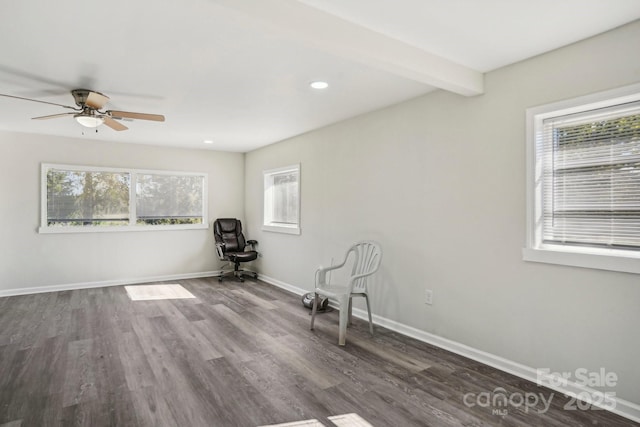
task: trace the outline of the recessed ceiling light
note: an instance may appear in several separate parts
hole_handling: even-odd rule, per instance
[[[311,83],[310,82],[310,86],[315,89],[324,89],[328,88],[329,84],[327,82],[323,81],[315,81]]]
[[[213,144],[213,141],[211,140],[204,140],[203,142],[206,144]]]

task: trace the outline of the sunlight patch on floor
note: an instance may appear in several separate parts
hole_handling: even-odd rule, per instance
[[[373,427],[371,424],[355,413],[351,413],[349,414],[339,415],[328,417],[329,420],[338,427]],[[322,423],[315,419],[301,421],[265,426],[260,427],[325,427]]]
[[[372,425],[358,415],[354,413],[340,415],[328,417],[328,419],[332,421],[332,423],[339,427],[373,427]]]
[[[315,419],[309,419],[311,420],[306,420],[302,421],[285,423],[272,425],[268,425],[260,426],[261,427],[324,427],[324,425],[317,420]]]
[[[174,299],[196,298],[196,297],[179,284],[162,284],[160,285],[145,285],[125,286],[125,289],[129,297],[132,301],[155,300]]]

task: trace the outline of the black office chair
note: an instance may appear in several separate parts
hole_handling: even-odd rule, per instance
[[[242,225],[240,220],[233,218],[221,218],[214,221],[213,230],[216,243],[216,251],[219,259],[233,264],[233,270],[227,270],[223,269],[218,277],[221,282],[224,275],[232,274],[242,282],[244,282],[244,275],[252,276],[253,278],[257,278],[257,273],[249,270],[240,269],[240,264],[257,259],[259,253],[254,250],[254,246],[258,243],[255,239],[246,241],[242,232]]]

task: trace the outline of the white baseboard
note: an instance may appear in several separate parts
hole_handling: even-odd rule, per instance
[[[548,376],[540,380],[536,369],[466,345],[386,318],[373,313],[373,323],[404,335],[493,367],[500,370],[575,398],[582,401],[581,396],[599,396],[598,391],[575,382],[556,377]],[[595,402],[588,402],[611,412],[636,422],[640,422],[640,405],[625,400],[617,397],[613,397],[602,405],[599,405]],[[259,279],[298,295],[302,295],[310,291],[297,287],[261,274]],[[361,309],[353,308],[353,315],[364,320],[368,320],[367,312]]]
[[[262,274],[259,274],[258,279],[275,286],[293,293],[301,296],[309,292],[309,290],[305,290],[303,289],[289,284]]]
[[[119,279],[104,281],[86,282],[45,286],[0,290],[0,297],[41,293],[54,292],[79,289],[83,289],[104,287],[124,285],[141,283],[156,282],[175,280],[206,277],[215,276],[220,271],[208,271],[206,272],[200,272],[170,275],[143,277],[124,279]]]

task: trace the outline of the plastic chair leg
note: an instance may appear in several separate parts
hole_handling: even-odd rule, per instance
[[[372,335],[374,334],[373,329],[372,317],[370,304],[369,301],[368,295],[366,293],[364,294],[365,298],[367,307],[369,322],[369,326],[370,334]]]
[[[312,330],[314,329],[314,325],[315,317],[317,312],[317,308],[319,296],[316,292],[314,295],[314,299],[312,309],[312,314],[311,319],[310,330]]]
[[[340,298],[339,303],[340,307],[339,320],[339,338],[338,343],[340,346],[344,346],[346,342],[346,334],[348,319],[348,305],[350,300],[349,295],[345,295]]]

